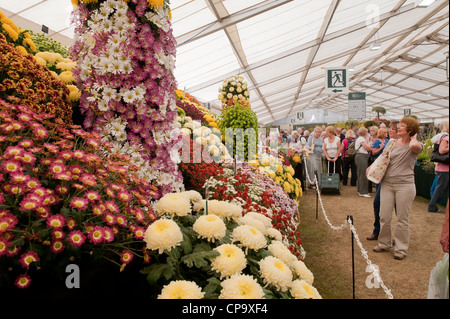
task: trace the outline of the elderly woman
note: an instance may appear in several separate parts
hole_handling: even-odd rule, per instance
[[[349,156],[347,152],[348,146],[356,140],[356,136],[353,130],[349,129],[346,133],[345,138],[342,142],[341,148],[341,152],[343,160],[343,185],[347,186],[348,180],[348,176],[351,169],[351,178],[350,182],[351,186],[357,186],[357,171],[354,156]]]
[[[417,141],[417,134],[419,130],[419,124],[417,120],[411,117],[405,117],[400,120],[397,129],[397,138],[395,142],[395,146],[390,153],[390,162],[388,166],[382,182],[380,194],[381,198],[380,217],[380,224],[381,228],[378,238],[378,245],[373,248],[374,252],[381,252],[389,250],[393,246],[391,226],[393,211],[395,206],[397,216],[394,237],[395,241],[394,258],[398,260],[404,259],[408,253],[410,236],[409,218],[412,204],[416,194],[414,174],[414,166],[419,154],[423,150],[423,145]]]
[[[312,183],[311,188],[315,189],[315,183],[314,185],[315,177],[315,173],[317,173],[317,179],[320,187],[320,175],[322,172],[322,166],[323,144],[323,140],[321,136],[322,132],[321,127],[316,127],[312,135],[308,139],[307,143],[307,147],[311,152],[308,158],[307,163],[307,173]]]
[[[355,156],[355,162],[357,169],[357,187],[358,195],[362,197],[371,197],[368,193],[368,180],[366,176],[366,171],[368,167],[369,153],[371,151],[371,147],[368,140],[368,131],[366,127],[361,127],[358,132],[359,137],[356,140],[355,144],[355,148],[357,152]]]
[[[326,133],[326,137],[323,142],[323,150],[326,161],[326,167],[327,172],[332,173],[337,173],[340,175],[340,179],[342,179],[341,174],[342,161],[340,156],[341,152],[341,142],[340,137],[336,136],[335,132],[335,128],[332,126],[328,126],[325,131]]]
[[[437,181],[436,186],[428,206],[428,212],[434,213],[440,211],[436,205],[448,192],[449,188],[449,164],[436,162],[435,165],[435,172]],[[443,122],[438,125],[441,133],[431,139],[431,141],[439,145],[439,153],[444,154],[449,152],[449,124],[448,120]]]

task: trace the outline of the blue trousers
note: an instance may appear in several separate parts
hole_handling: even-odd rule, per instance
[[[375,184],[376,186],[376,194],[373,202],[374,214],[375,219],[374,226],[373,234],[375,235],[379,235],[380,229],[380,197],[381,183],[377,184]]]
[[[449,172],[436,172],[437,179],[436,186],[428,206],[428,212],[436,212],[440,209],[435,205],[443,198],[444,194],[447,194],[449,190]]]

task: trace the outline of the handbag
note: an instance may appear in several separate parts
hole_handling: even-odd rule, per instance
[[[431,154],[430,161],[440,163],[447,164],[448,166],[449,162],[449,152],[442,154],[439,153],[439,147],[443,137],[442,136],[439,143],[435,143],[434,146],[433,150]]]
[[[382,181],[386,172],[388,166],[390,162],[390,153],[396,144],[396,140],[391,139],[386,146],[385,149],[381,155],[367,168],[366,173],[367,179],[372,182],[378,184]]]

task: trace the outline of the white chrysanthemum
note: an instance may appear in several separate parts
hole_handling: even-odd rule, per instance
[[[151,250],[158,250],[160,255],[165,250],[169,251],[173,248],[180,245],[183,240],[183,236],[181,231],[177,223],[172,220],[168,219],[159,219],[150,225],[147,229],[144,236],[144,240],[147,244],[147,248]]]
[[[266,232],[266,235],[278,241],[282,241],[282,235],[280,231],[274,228],[268,228]]]
[[[170,193],[163,196],[157,203],[155,207],[156,213],[160,216],[164,214],[168,214],[181,216],[185,216],[191,213],[191,204],[189,200],[185,195],[178,193]]]
[[[225,219],[231,219],[235,220],[241,217],[242,217],[242,208],[239,206],[228,202],[216,200],[209,200],[208,203],[208,212],[217,215],[222,218]],[[204,200],[203,202],[203,206],[205,206],[206,202]]]
[[[264,292],[262,288],[258,283],[252,276],[240,274],[241,275],[234,275],[229,278],[225,280],[221,283],[222,289],[219,299],[264,299]]]
[[[280,259],[272,256],[268,256],[259,262],[261,276],[266,284],[266,285],[271,284],[275,286],[278,290],[287,291],[287,290],[292,282],[293,276],[292,272],[288,266]]]
[[[276,257],[280,259],[287,265],[290,267],[293,267],[294,262],[298,260],[295,255],[294,256],[291,252],[282,242],[278,241],[274,241],[268,246],[268,250]]]
[[[215,240],[219,240],[223,238],[226,234],[226,226],[222,219],[216,215],[212,214],[203,215],[198,218],[193,225],[193,230],[198,233],[200,237],[208,240],[214,242]]]
[[[158,295],[158,299],[202,299],[205,293],[201,291],[201,289],[195,282],[182,280],[173,281],[163,287],[160,295]]]
[[[246,251],[249,248],[254,250],[258,250],[267,246],[267,242],[264,236],[260,231],[253,227],[248,225],[242,225],[237,227],[233,230],[232,237],[232,242],[236,242],[236,241],[240,242],[242,246],[246,247]]]
[[[270,218],[260,213],[254,212],[247,212],[246,215],[250,216],[262,222],[266,228],[271,228],[273,227],[272,222]]]
[[[184,127],[180,129],[180,131],[183,136],[190,137],[191,133],[191,130],[188,128]]]
[[[212,269],[220,273],[220,279],[233,275],[238,274],[245,268],[247,264],[245,255],[243,251],[238,247],[232,244],[224,244],[213,249],[220,253],[211,263]]]
[[[299,278],[305,281],[309,284],[312,285],[314,281],[314,277],[313,273],[309,270],[303,261],[297,260],[292,264],[292,268]]]
[[[202,195],[198,192],[194,190],[189,190],[191,191],[186,191],[179,193],[185,196],[192,202],[201,202],[202,200]]]
[[[317,290],[317,289],[305,281],[303,280],[294,280],[291,284],[290,291],[292,296],[297,299],[323,299]]]
[[[237,223],[240,225],[248,225],[253,227],[257,229],[262,233],[265,234],[266,232],[266,228],[263,222],[254,218],[250,215],[247,214],[237,220]]]

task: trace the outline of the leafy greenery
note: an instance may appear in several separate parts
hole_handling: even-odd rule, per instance
[[[41,33],[36,33],[30,30],[26,30],[30,34],[33,41],[36,46],[36,51],[39,52],[52,52],[61,54],[64,58],[68,58],[68,48],[64,46],[60,43],[57,41],[46,36],[45,34]]]
[[[221,130],[222,136],[225,136],[225,146],[230,147],[229,151],[232,156],[244,154],[245,160],[250,160],[248,155],[256,154],[258,141],[258,119],[256,113],[239,101],[236,102],[236,103],[225,108],[219,118],[219,129]],[[233,144],[233,149],[229,146]]]

